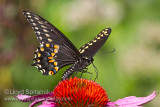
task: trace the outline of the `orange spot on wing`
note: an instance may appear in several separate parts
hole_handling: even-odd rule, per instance
[[[46,47],[50,47],[50,43],[49,45],[47,42]]]
[[[51,60],[47,61],[49,62],[54,62],[56,60],[53,59]]]
[[[59,51],[56,49],[54,49],[54,53],[57,53]]]
[[[51,56],[54,56],[55,54],[56,53],[51,53]]]
[[[58,67],[54,67],[54,68],[56,71],[57,72],[59,68]]]
[[[40,48],[41,51],[44,51],[44,48]]]
[[[55,50],[56,49],[59,49],[59,46],[58,45],[54,45]]]
[[[56,67],[58,63],[56,62],[54,62],[54,64]]]
[[[48,59],[53,59],[53,57],[48,57]]]
[[[38,63],[39,61],[40,63],[40,59],[36,59]]]
[[[42,56],[41,55],[41,53],[37,53],[38,57]]]
[[[54,75],[54,72],[53,71],[49,71],[50,76],[51,75]]]

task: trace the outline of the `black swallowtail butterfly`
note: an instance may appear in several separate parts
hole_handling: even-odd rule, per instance
[[[101,31],[94,39],[83,46],[78,50],[66,36],[54,26],[47,21],[41,17],[31,12],[27,11],[23,11],[24,14],[30,24],[34,30],[37,38],[40,44],[40,45],[34,53],[35,55],[34,60],[33,58],[34,62],[32,65],[37,67],[43,74],[44,75],[52,75],[56,74],[59,70],[61,68],[64,66],[71,64],[73,64],[72,66],[65,71],[62,77],[62,80],[69,78],[74,72],[80,71],[84,72],[83,71],[87,66],[93,62],[93,57],[96,53],[101,47],[105,42],[109,36],[111,32],[111,28],[106,28]]]

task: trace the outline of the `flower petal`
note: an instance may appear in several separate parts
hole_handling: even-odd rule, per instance
[[[48,100],[52,100],[54,98],[53,94],[49,93],[47,94],[45,94],[32,96],[19,94],[16,96],[15,97],[19,100],[23,102],[27,102],[39,100],[43,99]]]
[[[52,93],[47,93],[49,94],[45,94],[32,96],[19,94],[20,95],[14,96],[19,100],[24,102],[28,102],[33,101],[30,105],[29,107],[32,107],[36,104],[40,102],[44,101],[40,107],[55,107],[55,105],[56,105],[54,101],[55,101],[55,99]]]
[[[115,105],[118,105],[120,107],[139,107],[139,106],[144,104],[150,101],[154,98],[155,98],[156,94],[155,90],[153,93],[146,97],[137,97],[133,96],[122,98],[124,99],[120,99],[114,102],[108,102],[107,106],[113,107],[115,106],[118,107]]]
[[[55,102],[43,101],[42,105],[36,106],[39,107],[56,107],[57,104]]]
[[[38,99],[40,100],[36,100],[32,102],[29,106],[30,107],[34,107],[34,105],[39,103],[43,101],[45,101],[45,99]]]
[[[15,96],[18,100],[23,101],[25,99],[27,99],[33,96],[26,95],[18,94],[19,95]]]

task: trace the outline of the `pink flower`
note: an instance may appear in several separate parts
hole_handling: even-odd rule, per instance
[[[126,97],[122,99],[120,99],[114,102],[109,102],[107,103],[107,107],[117,107],[116,105],[118,105],[118,107],[137,107],[141,107],[141,105],[143,105],[149,102],[156,96],[156,92],[154,91],[153,93],[146,97],[138,97],[132,96]]]
[[[55,100],[52,94],[53,93],[49,93],[47,94],[37,95],[33,96],[25,95],[20,94],[16,96],[15,97],[19,100],[23,102],[32,102],[29,107],[32,107],[36,104],[40,102],[42,102],[42,105],[37,106],[40,107],[56,107],[57,103],[56,105]]]
[[[40,102],[42,102],[42,104],[37,107],[63,107],[67,106],[74,107],[83,107],[87,106],[92,107],[133,107],[139,107],[144,104],[150,102],[156,96],[156,92],[154,91],[153,93],[146,97],[136,97],[134,96],[126,97],[122,99],[120,99],[114,102],[110,102],[110,98],[109,100],[106,91],[98,84],[96,82],[85,79],[81,79],[76,77],[72,78],[74,79],[70,78],[70,79],[59,82],[59,83],[55,88],[52,93],[45,94],[41,95],[32,96],[24,95],[17,95],[16,98],[21,101],[26,102],[32,102],[29,107],[33,107],[36,104]]]

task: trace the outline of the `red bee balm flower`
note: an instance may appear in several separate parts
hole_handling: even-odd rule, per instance
[[[82,79],[75,77],[67,80],[61,81],[55,88],[52,93],[45,94],[41,95],[32,96],[24,95],[17,95],[16,98],[24,102],[33,101],[30,107],[32,107],[36,104],[40,102],[44,102],[42,104],[37,107],[139,107],[144,104],[152,100],[156,95],[156,93],[154,92],[148,96],[146,97],[138,97],[132,96],[121,99],[118,100],[114,102],[110,102],[110,101],[108,98],[107,94],[103,88],[98,84],[96,82],[85,79]]]

